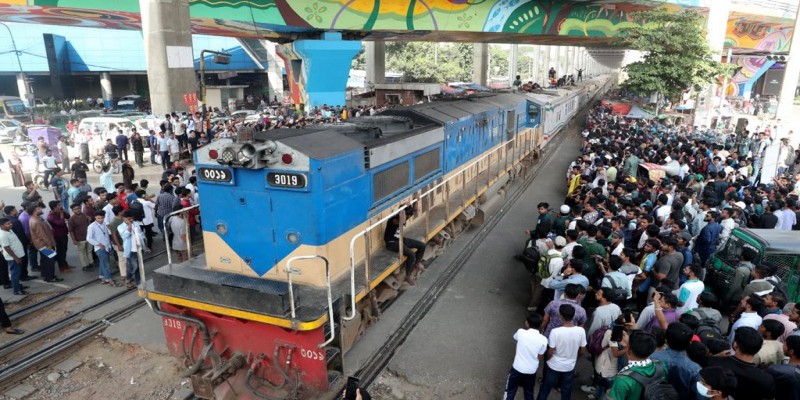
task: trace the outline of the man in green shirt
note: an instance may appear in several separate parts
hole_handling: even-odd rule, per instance
[[[632,373],[637,373],[642,375],[647,378],[653,377],[657,371],[657,368],[663,372],[663,379],[667,380],[668,367],[659,361],[654,361],[649,358],[656,348],[656,340],[654,335],[641,331],[634,331],[629,338],[628,334],[624,334],[620,350],[625,349],[628,360],[627,366],[620,371],[614,379],[610,390],[607,395],[608,400],[638,400],[642,398],[644,387],[629,375]]]
[[[586,231],[587,237],[578,241],[579,244],[584,247],[586,251],[586,255],[584,259],[586,266],[583,273],[589,280],[590,285],[594,287],[598,287],[598,278],[600,275],[599,268],[597,264],[597,258],[604,259],[606,255],[605,248],[597,242],[596,237],[599,228],[595,225],[589,225]]]
[[[633,154],[630,149],[625,149],[624,152],[625,159],[623,168],[627,176],[635,178],[637,177],[639,163],[642,161],[635,155]]]

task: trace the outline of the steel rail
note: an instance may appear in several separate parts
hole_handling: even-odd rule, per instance
[[[27,306],[8,314],[13,322],[42,309],[48,306],[66,298],[70,294],[75,292],[80,289],[99,283],[99,281],[96,277],[79,285],[49,297],[39,302]],[[152,253],[142,261],[146,262],[150,261],[167,253],[167,249],[154,253]]]
[[[442,293],[457,275],[465,263],[475,252],[480,244],[499,223],[508,211],[522,196],[527,188],[542,171],[542,167],[552,158],[554,152],[548,152],[547,156],[538,162],[536,171],[528,176],[511,197],[497,213],[491,217],[480,231],[470,239],[464,249],[448,266],[403,319],[398,327],[387,339],[382,346],[372,353],[361,368],[354,375],[359,378],[363,387],[368,387],[376,380],[392,359],[396,352],[417,325],[428,313]],[[557,142],[550,142],[547,147],[556,148],[565,140],[568,134],[561,134]],[[597,94],[588,102],[585,111],[577,115],[573,119],[584,118]]]
[[[31,371],[38,370],[64,357],[72,347],[92,337],[103,330],[108,326],[123,319],[146,304],[139,298],[134,302],[126,305],[108,314],[96,321],[61,340],[34,351],[14,360],[15,361],[0,370],[0,386],[9,386],[15,383]],[[121,294],[127,294],[127,290]]]

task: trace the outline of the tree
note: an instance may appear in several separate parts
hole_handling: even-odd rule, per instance
[[[472,44],[448,44],[421,42],[387,42],[386,49],[386,69],[402,73],[406,82],[418,82],[441,83],[452,81],[463,81],[471,79],[472,71]]]
[[[683,91],[689,88],[697,89],[715,81],[722,75],[731,73],[728,65],[712,60],[712,52],[707,43],[703,29],[704,17],[696,12],[688,10],[677,13],[658,9],[633,13],[632,17],[643,22],[642,26],[622,29],[620,43],[624,47],[645,52],[643,59],[628,65],[624,68],[628,76],[623,85],[626,90],[642,95],[656,93],[659,97],[677,101]]]
[[[365,47],[362,42],[362,47],[360,51],[354,58],[351,63],[351,69],[358,70],[366,70],[366,62]]]

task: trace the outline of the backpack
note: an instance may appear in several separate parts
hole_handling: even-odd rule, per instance
[[[602,345],[602,341],[606,332],[610,328],[607,326],[603,326],[594,332],[589,338],[588,343],[586,349],[592,356],[597,357],[606,349]]]
[[[765,280],[773,286],[773,291],[777,292],[783,295],[785,299],[789,299],[788,292],[788,287],[785,282],[781,280],[779,283],[775,283],[772,279],[767,279]]]
[[[540,255],[536,246],[529,240],[528,241],[525,248],[519,258],[523,263],[527,271],[531,273],[535,272],[534,268],[536,267],[540,259]]]
[[[560,254],[556,255],[550,255],[549,253],[539,259],[538,264],[538,273],[541,278],[548,278],[550,275],[549,264],[551,260],[556,258],[560,259],[562,258]]]
[[[668,382],[667,377],[666,369],[662,361],[654,360],[655,368],[655,373],[652,377],[648,377],[640,373],[634,371],[628,370],[619,373],[619,375],[628,377],[634,380],[642,386],[643,390],[641,399],[646,400],[679,400],[679,397],[674,387]]]
[[[614,279],[610,278],[608,280],[611,286],[611,293],[608,300],[613,303],[624,303],[628,297],[628,293],[626,289],[619,287],[616,283]],[[603,278],[604,279],[608,278],[608,275]]]
[[[702,343],[707,344],[709,340],[718,339],[723,340],[724,338],[721,331],[716,322],[711,318],[701,309],[696,309],[693,311],[697,312],[700,317],[700,324],[694,333],[700,338]]]

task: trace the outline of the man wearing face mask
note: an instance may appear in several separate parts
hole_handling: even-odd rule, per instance
[[[701,380],[696,383],[697,392],[700,398],[708,398],[714,400],[725,400],[732,399],[730,396],[735,390],[737,386],[737,379],[734,373],[721,367],[707,367],[700,371]]]

